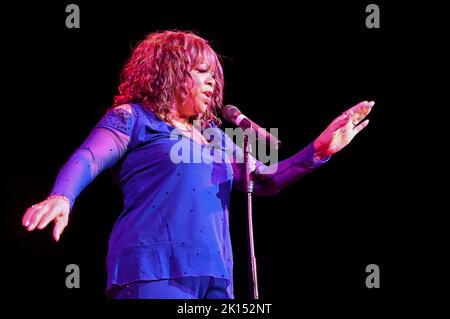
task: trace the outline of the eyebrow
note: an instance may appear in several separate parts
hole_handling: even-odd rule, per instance
[[[215,68],[215,64],[216,64],[213,58],[210,56],[206,54],[202,54],[204,55],[198,57],[197,64],[197,66],[202,65],[204,65],[208,67],[209,68]]]

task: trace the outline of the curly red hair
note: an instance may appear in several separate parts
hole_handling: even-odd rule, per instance
[[[193,85],[193,81],[189,73],[195,66],[204,61],[210,65],[215,75],[215,85],[212,97],[212,102],[205,112],[199,117],[190,119],[201,120],[204,125],[212,121],[221,126],[221,122],[216,113],[222,110],[223,90],[224,84],[222,67],[218,56],[206,40],[189,31],[163,31],[151,33],[136,46],[122,71],[119,89],[119,94],[114,97],[114,107],[129,103],[138,103],[151,110],[163,120],[170,122],[174,100],[177,93],[184,101],[188,96]]]

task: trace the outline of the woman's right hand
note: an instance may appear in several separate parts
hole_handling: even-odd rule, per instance
[[[56,241],[59,241],[60,236],[66,226],[67,226],[70,212],[70,203],[68,199],[60,195],[50,195],[47,199],[28,208],[22,219],[22,224],[29,231],[36,229],[43,229],[53,220],[55,224],[53,231],[53,236]]]

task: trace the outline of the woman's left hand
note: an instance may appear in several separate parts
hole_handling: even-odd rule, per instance
[[[369,121],[368,119],[362,122],[361,122],[370,112],[375,102],[364,101],[357,104],[346,111],[340,116],[335,119],[320,135],[314,142],[314,145],[316,158],[321,159],[336,153],[349,144],[352,139],[364,128],[368,125]]]

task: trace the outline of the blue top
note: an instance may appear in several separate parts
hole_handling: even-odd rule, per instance
[[[108,111],[89,136],[61,170],[51,194],[61,194],[67,196],[72,204],[80,192],[105,168],[112,167],[113,175],[123,193],[124,207],[113,228],[109,243],[107,262],[107,289],[139,280],[150,280],[191,276],[212,276],[228,280],[228,294],[233,298],[233,262],[229,226],[230,193],[243,165],[235,165],[231,156],[242,151],[213,123],[209,124],[210,140],[209,145],[201,145],[182,135],[173,133],[176,129],[160,119],[151,111],[137,104],[132,104],[131,113],[121,107]],[[274,188],[273,193],[296,180],[322,163],[314,159],[314,150],[312,144],[291,158],[280,163],[278,172],[266,175],[265,189]],[[258,161],[257,167],[267,167]]]

